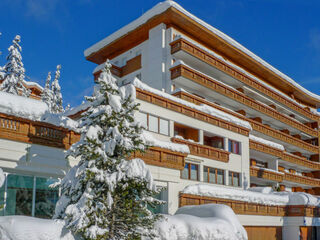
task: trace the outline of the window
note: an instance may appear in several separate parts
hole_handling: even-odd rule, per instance
[[[224,170],[220,169],[210,168],[212,167],[206,167],[205,165],[203,173],[203,181],[206,182],[219,184],[223,185],[224,183]]]
[[[235,172],[229,171],[229,185],[232,186],[239,187],[240,185],[240,174]]]
[[[169,121],[165,119],[155,116],[145,113],[139,112],[137,114],[137,119],[142,125],[144,127],[148,130],[153,132],[158,133],[169,136]]]
[[[19,215],[34,216],[44,218],[52,218],[55,208],[56,203],[59,197],[59,192],[58,188],[51,188],[48,186],[57,181],[56,179],[36,177],[32,176],[23,176],[12,174],[8,174],[4,185],[0,190],[1,195],[3,191],[4,196],[0,198],[1,204],[5,204],[5,208],[0,215]]]
[[[181,173],[181,178],[185,179],[194,180],[198,181],[199,179],[199,165],[190,163],[186,163],[184,169]]]
[[[208,132],[204,132],[204,145],[205,145],[221,149],[224,149],[224,138]]]
[[[235,154],[241,154],[241,146],[240,142],[239,142],[232,140],[229,139],[229,151]]]

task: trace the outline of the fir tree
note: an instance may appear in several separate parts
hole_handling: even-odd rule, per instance
[[[47,104],[50,112],[52,111],[53,94],[51,88],[50,89],[51,76],[51,72],[48,72],[47,78],[46,81],[45,86],[41,95],[41,100]]]
[[[22,62],[22,58],[21,53],[22,49],[20,45],[19,44],[21,40],[19,35],[17,35],[14,39],[12,44],[8,49],[9,53],[7,57],[7,62],[3,70],[4,72],[3,81],[0,87],[0,90],[17,95],[27,96],[31,95],[28,89],[23,85],[23,82],[25,78],[25,71],[24,66]]]
[[[79,164],[70,170],[61,183],[62,195],[56,206],[55,218],[65,219],[68,227],[76,233],[81,234],[84,239],[108,239],[112,240],[133,239],[139,239],[143,236],[152,237],[153,224],[159,217],[148,210],[147,205],[154,207],[163,202],[151,197],[158,192],[149,171],[141,159],[128,160],[129,155],[136,151],[144,151],[147,147],[141,135],[142,131],[141,125],[134,118],[134,112],[138,109],[138,105],[134,103],[135,95],[135,88],[131,84],[119,88],[110,70],[111,65],[107,63],[96,83],[98,84],[92,97],[86,97],[91,102],[91,106],[85,113],[81,122],[82,129],[81,140],[70,148],[69,156],[80,159]]]
[[[51,89],[53,94],[52,108],[52,112],[55,113],[59,113],[63,112],[63,107],[62,105],[63,101],[62,99],[61,88],[59,84],[60,74],[61,65],[57,65],[57,68],[55,74],[55,78],[53,82],[52,83]]]

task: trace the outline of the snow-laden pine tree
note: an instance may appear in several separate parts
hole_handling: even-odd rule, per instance
[[[55,77],[52,83],[51,89],[53,94],[52,105],[51,109],[52,113],[60,113],[64,110],[62,105],[63,101],[62,99],[61,88],[59,84],[60,74],[61,65],[57,65],[57,68],[55,73]]]
[[[71,169],[61,183],[62,195],[57,204],[55,214],[55,218],[65,219],[68,227],[76,233],[81,234],[84,239],[108,239],[112,240],[133,239],[139,239],[143,236],[152,237],[153,224],[159,217],[148,210],[147,206],[156,206],[163,203],[153,197],[158,191],[152,179],[151,174],[141,159],[127,160],[133,152],[146,150],[147,147],[144,140],[141,136],[142,130],[141,125],[134,118],[134,112],[139,109],[135,101],[135,88],[131,84],[119,88],[110,70],[111,64],[107,63],[97,81],[93,97],[86,97],[91,103],[91,107],[84,113],[81,123],[82,129],[81,140],[69,149],[69,155],[80,160],[79,164]]]
[[[45,86],[41,95],[41,100],[47,104],[48,106],[49,111],[51,112],[52,110],[53,94],[53,93],[50,86],[51,78],[51,72],[48,72],[48,74],[46,80]]]
[[[12,44],[8,49],[9,53],[7,57],[7,62],[3,70],[4,72],[3,81],[0,87],[0,90],[17,95],[28,96],[30,95],[30,91],[23,85],[23,81],[25,80],[25,71],[24,66],[22,62],[22,58],[21,53],[22,49],[20,45],[19,44],[21,40],[20,36],[18,34],[14,39]]]

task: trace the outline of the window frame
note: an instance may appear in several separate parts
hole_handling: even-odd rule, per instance
[[[207,172],[208,180],[206,181],[205,182],[203,178],[203,182],[216,184],[221,185],[225,185],[225,170],[223,169],[217,168],[206,166],[204,166],[203,169],[203,173],[206,172]],[[210,169],[214,169],[215,175],[215,180],[214,182],[210,182],[210,177],[209,172],[210,174]],[[222,182],[224,183],[218,183],[218,170],[223,172],[223,177]],[[205,171],[205,168],[207,168],[207,171]]]
[[[234,154],[241,155],[242,155],[242,153],[241,149],[242,145],[241,142],[235,140],[229,139],[228,140],[228,149],[229,147],[228,151]],[[233,146],[234,146],[233,143],[237,143],[239,146],[239,152],[237,153],[235,152]]]
[[[170,120],[165,118],[160,117],[152,114],[140,111],[139,112],[139,113],[146,114],[147,116],[147,126],[146,130],[147,130],[154,133],[160,134],[166,136],[170,136]],[[153,131],[149,129],[149,116],[151,116],[157,118],[157,127],[158,131]],[[168,122],[168,134],[164,134],[160,132],[160,119]]]
[[[180,178],[186,180],[196,181],[200,181],[200,172],[199,174],[200,168],[200,164],[193,163],[187,162],[186,161],[185,165],[188,165],[188,172],[187,176],[188,176],[187,178],[183,178],[182,172],[183,172],[185,168],[186,170],[185,166],[184,169],[180,171]],[[197,172],[197,179],[195,180],[196,179],[191,179],[191,165],[192,165],[196,166]]]
[[[231,182],[229,181],[228,185],[230,186],[237,187],[241,187],[240,178],[240,174],[239,172],[229,171],[228,176],[229,178],[231,173]],[[233,183],[234,175],[238,175],[238,186],[235,186]]]

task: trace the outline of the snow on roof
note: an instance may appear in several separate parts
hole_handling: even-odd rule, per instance
[[[48,112],[48,108],[47,104],[41,101],[21,96],[19,96],[4,92],[0,91],[0,112],[6,114],[27,119],[34,121],[39,121],[44,122],[72,130],[77,131],[78,123],[75,121],[67,117],[62,114],[52,114]]]
[[[249,140],[250,139],[257,142],[267,145],[271,147],[276,148],[283,151],[285,150],[284,146],[280,144],[264,139],[253,135],[251,133],[249,136]]]
[[[320,202],[319,198],[306,193],[298,192],[277,192],[269,191],[268,193],[264,193],[263,188],[255,189],[257,188],[247,189],[249,190],[231,188],[212,185],[206,184],[198,184],[194,185],[191,185],[184,188],[183,193],[204,196],[235,200],[242,201],[259,204],[268,205],[300,205],[315,206],[319,206]]]
[[[156,5],[141,16],[132,22],[90,47],[83,52],[86,57],[93,53],[98,51],[107,45],[124,35],[132,31],[145,23],[153,17],[160,14],[164,12],[169,8],[172,7],[176,9],[192,19],[213,33],[229,43],[233,46],[246,54],[267,68],[287,81],[296,87],[310,96],[320,101],[320,96],[316,94],[311,92],[305,88],[300,85],[291,78],[284,74],[256,55],[236,41],[230,37],[219,30],[213,27],[197,17],[192,14],[175,2],[170,0],[166,0],[168,1],[161,2]]]
[[[217,117],[224,120],[242,127],[252,130],[252,128],[249,122],[243,120],[214,108],[207,105],[197,105],[184,100],[169,94],[150,87],[136,78],[131,82],[134,86],[146,91],[153,93],[157,95],[171,100],[177,102],[186,106],[206,113],[212,116]]]
[[[36,87],[40,89],[41,90],[43,90],[43,87],[39,85],[39,84],[35,82],[27,81],[23,80],[23,84],[29,87]]]
[[[92,102],[85,101],[87,102],[84,102],[77,106],[72,108],[64,113],[65,116],[70,116],[82,111],[83,111],[90,107],[91,103]]]

